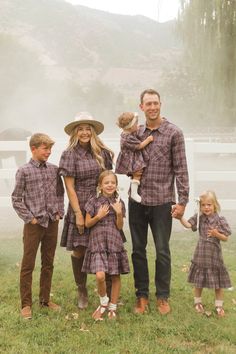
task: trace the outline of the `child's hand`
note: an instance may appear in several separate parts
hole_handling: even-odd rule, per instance
[[[112,204],[111,205],[114,210],[116,213],[117,214],[122,214],[122,203],[118,200],[116,200],[116,202]]]
[[[105,217],[109,212],[109,206],[107,205],[102,205],[99,209],[97,215],[97,216],[99,219],[99,220]]]
[[[147,139],[147,140],[149,143],[153,141],[154,140],[153,135],[149,135]]]
[[[39,221],[35,218],[33,218],[30,223],[33,225],[37,224],[38,222]]]
[[[208,237],[217,237],[218,231],[217,229],[208,229],[207,234]]]

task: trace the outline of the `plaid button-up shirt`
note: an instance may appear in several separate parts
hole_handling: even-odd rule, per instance
[[[56,220],[56,216],[59,215],[61,219],[64,214],[64,187],[61,178],[58,173],[58,167],[50,163],[41,163],[32,159],[28,163],[19,168],[16,174],[16,181],[14,190],[12,194],[12,204],[19,217],[24,220],[25,223],[29,223],[34,218],[36,218],[41,226],[47,227],[50,219],[53,221]]]
[[[139,130],[139,134],[143,141],[145,139],[152,133],[154,139],[145,149],[149,156],[149,160],[146,167],[143,172],[139,189],[142,200],[142,204],[150,206],[161,205],[170,202],[175,203],[175,183],[178,195],[178,204],[186,205],[188,201],[189,191],[188,174],[185,150],[185,144],[182,131],[176,126],[164,118],[163,121],[158,129],[152,130],[145,126],[140,126]]]

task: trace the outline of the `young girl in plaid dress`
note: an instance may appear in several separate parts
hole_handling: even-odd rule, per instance
[[[229,226],[226,220],[223,216],[219,216],[220,206],[215,194],[213,191],[206,191],[200,196],[199,200],[200,215],[196,214],[189,219],[188,221],[183,218],[180,219],[181,223],[187,228],[191,228],[194,232],[199,228],[199,240],[195,250],[190,269],[188,279],[189,282],[194,284],[194,306],[197,313],[203,313],[205,312],[201,297],[203,288],[211,288],[215,289],[215,304],[216,312],[219,317],[223,317],[225,314],[223,307],[223,288],[227,288],[231,287],[231,284],[228,272],[224,264],[223,259],[220,241],[227,241],[231,231]]]
[[[107,309],[108,311],[108,318],[112,319],[116,317],[117,303],[120,291],[121,284],[120,279],[120,274],[125,274],[129,272],[129,265],[126,250],[124,249],[122,237],[123,219],[125,216],[125,206],[123,201],[118,199],[117,190],[117,177],[111,170],[105,170],[100,174],[98,184],[98,196],[89,199],[85,206],[86,214],[85,224],[87,228],[90,228],[89,243],[85,256],[82,271],[88,273],[96,274],[97,287],[100,300],[100,304],[92,316],[95,320],[101,320]],[[107,295],[105,277],[106,273],[110,275],[112,279],[112,285],[110,303]]]
[[[131,192],[130,197],[134,200],[139,203],[141,202],[141,198],[138,192],[138,188],[142,174],[143,169],[146,165],[146,161],[148,160],[148,154],[144,149],[149,143],[153,141],[153,135],[148,136],[145,140],[141,140],[137,133],[138,125],[138,117],[137,113],[125,112],[118,119],[118,126],[124,130],[121,134],[121,150],[117,158],[115,172],[119,174],[124,174],[132,177],[131,184]]]

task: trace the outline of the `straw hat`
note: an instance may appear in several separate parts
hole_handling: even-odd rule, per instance
[[[103,132],[104,128],[104,125],[100,122],[96,120],[94,120],[90,113],[86,112],[80,112],[75,116],[74,121],[68,124],[64,127],[64,131],[69,135],[70,135],[72,131],[77,125],[82,124],[87,124],[92,125],[97,135],[98,135]]]

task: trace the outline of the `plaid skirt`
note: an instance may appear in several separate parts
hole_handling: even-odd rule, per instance
[[[102,271],[110,275],[126,274],[130,272],[129,264],[126,250],[119,252],[114,252],[110,253],[105,251],[101,252],[92,252],[87,248],[85,255],[82,270],[82,272],[93,274],[99,271]]]
[[[194,254],[190,268],[188,278],[188,282],[193,283],[195,287],[200,288],[215,288],[213,289],[226,288],[231,287],[231,283],[229,275],[227,270],[224,264],[223,259],[222,252],[220,244],[206,240],[199,240],[196,248]]]

